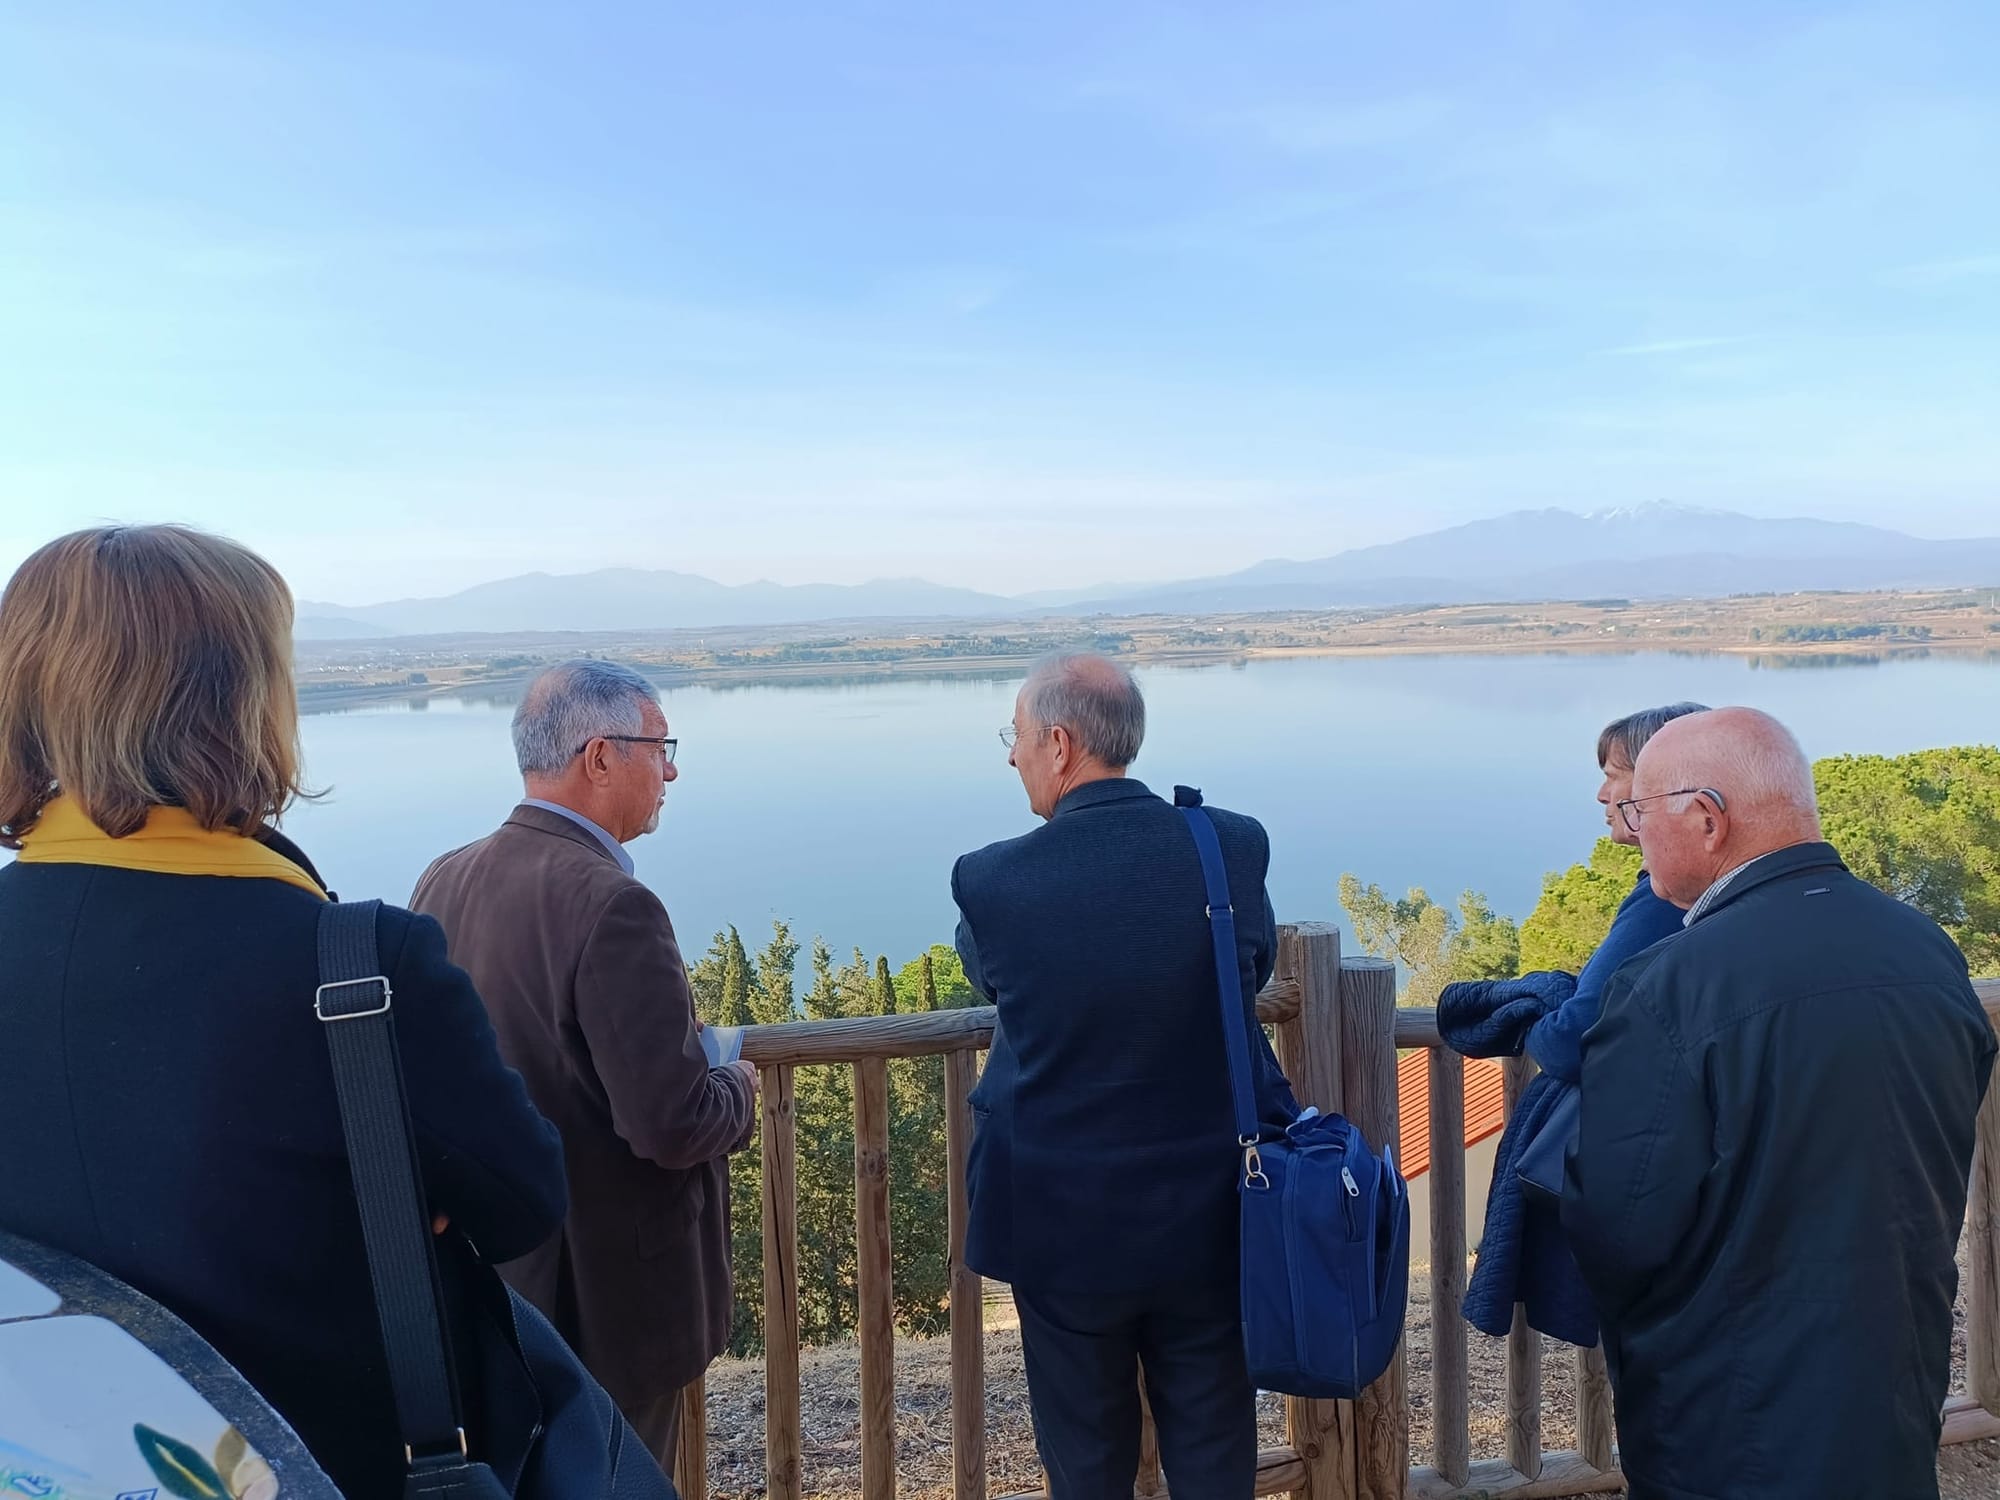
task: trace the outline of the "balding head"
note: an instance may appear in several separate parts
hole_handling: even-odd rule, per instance
[[[1065,653],[1044,658],[1032,668],[1021,694],[1031,716],[1038,724],[1064,727],[1082,752],[1115,769],[1123,769],[1137,757],[1143,740],[1145,721],[1144,701],[1131,674],[1106,657],[1095,653]]]
[[[1690,906],[1720,876],[1760,855],[1821,838],[1811,767],[1795,738],[1777,720],[1758,710],[1734,706],[1686,716],[1664,725],[1645,746],[1635,768],[1632,795],[1638,806],[1640,843],[1656,892],[1679,905]]]
[[[1067,792],[1090,781],[1121,775],[1142,747],[1145,724],[1144,700],[1131,674],[1106,657],[1092,653],[1063,653],[1044,658],[1032,668],[1017,697],[1011,762],[1020,774],[1033,811],[1046,818]]]

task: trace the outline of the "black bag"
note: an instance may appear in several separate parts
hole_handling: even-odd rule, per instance
[[[460,1352],[464,1363],[455,1367],[443,1313],[444,1299],[395,1041],[391,990],[376,947],[377,902],[327,903],[318,927],[319,978],[314,1011],[325,1027],[392,1391],[408,1460],[404,1500],[678,1500],[676,1492],[604,1391],[549,1323],[481,1260],[461,1235],[447,1235],[478,1347]],[[477,1460],[469,1454],[457,1382],[459,1369],[480,1381],[486,1439]]]
[[[1552,1204],[1559,1203],[1562,1194],[1568,1149],[1577,1138],[1580,1118],[1580,1092],[1575,1085],[1564,1085],[1556,1096],[1538,1130],[1521,1148],[1516,1159],[1516,1173],[1525,1199]]]

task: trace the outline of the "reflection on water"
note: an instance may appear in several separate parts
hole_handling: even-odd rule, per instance
[[[788,672],[738,678],[709,676],[675,670],[649,670],[647,675],[664,691],[697,687],[717,695],[774,690],[853,688],[905,682],[956,683],[1019,683],[1026,669],[1024,664],[933,670],[822,671]],[[424,711],[436,703],[511,711],[520,700],[527,678],[491,686],[482,685],[445,690],[393,687],[376,694],[364,688],[309,686],[300,693],[300,711],[303,716],[365,712]],[[1202,667],[1246,666],[1244,657],[1197,664]],[[1178,669],[1181,664],[1163,664],[1169,669]]]
[[[1909,651],[1889,654],[1873,653],[1762,653],[1748,656],[1746,660],[1752,670],[1811,670],[1879,667],[1891,659],[1907,661],[1927,658],[1930,654],[1928,648],[1916,648]]]
[[[1743,656],[1648,653],[1587,655],[1281,658],[1141,669],[1150,727],[1135,774],[1161,791],[1184,781],[1218,804],[1257,815],[1272,832],[1272,895],[1282,919],[1338,919],[1337,878],[1349,870],[1396,893],[1418,884],[1443,897],[1471,887],[1516,917],[1533,908],[1543,873],[1585,857],[1602,827],[1593,744],[1603,723],[1637,708],[1684,699],[1765,707],[1791,726],[1813,756],[1993,741],[2000,736],[2000,658],[1876,656],[1869,671],[1833,672],[1857,657],[1805,657],[1809,671]],[[661,831],[631,846],[640,872],[663,896],[687,946],[698,952],[718,928],[736,923],[750,942],[780,916],[842,952],[856,945],[899,963],[954,929],[948,875],[959,853],[1034,825],[995,731],[1010,720],[1020,668],[898,676],[861,675],[804,683],[663,684],[663,700],[681,752]],[[287,824],[344,895],[404,899],[432,857],[491,831],[520,795],[508,728],[520,683],[496,683],[459,696],[350,705],[304,721],[309,777],[333,795],[296,811]]]
[[[1026,663],[964,668],[805,671],[733,678],[706,676],[679,669],[648,672],[663,691],[694,689],[717,695],[777,691],[864,688],[906,683],[967,684],[1019,683]],[[424,712],[439,704],[510,711],[519,703],[526,677],[494,685],[469,686],[441,692],[425,689],[391,689],[376,697],[366,689],[308,688],[301,693],[301,713],[306,716],[407,711]],[[1891,662],[1914,662],[1932,658],[1931,647],[1913,646],[1884,651],[1727,653],[1691,648],[1590,653],[1596,661],[1740,662],[1750,671],[1817,671],[1880,667]],[[1157,662],[1144,669],[1149,672],[1245,671],[1278,663],[1342,658],[1283,658],[1236,655],[1198,660]],[[1577,652],[1553,648],[1508,653],[1503,657],[1397,656],[1399,661],[1577,660]],[[2000,650],[1971,653],[1945,653],[1938,659],[1968,665],[2000,666]]]

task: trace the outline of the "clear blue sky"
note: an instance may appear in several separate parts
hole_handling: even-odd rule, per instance
[[[1313,556],[1526,505],[1598,508],[1652,499],[1883,522],[1929,536],[2000,532],[2000,11],[1991,1],[1885,4],[1322,3],[878,4],[57,4],[0,0],[0,571],[49,534],[102,518],[195,520],[265,548],[307,596],[359,603],[522,571],[627,564],[790,581],[915,574],[1009,590],[1211,572],[1271,555]]]

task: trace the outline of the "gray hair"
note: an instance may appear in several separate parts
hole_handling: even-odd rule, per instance
[[[1114,769],[1124,769],[1138,756],[1145,730],[1145,705],[1139,689],[1129,671],[1097,653],[1056,653],[1043,658],[1034,665],[1022,690],[1027,714],[1041,726],[1061,725],[1084,751]]]
[[[658,692],[650,681],[630,667],[608,660],[577,659],[549,668],[531,681],[512,718],[512,735],[519,768],[523,775],[553,775],[562,772],[583,745],[596,736],[637,733],[641,727],[644,702],[658,703]]]
[[[1607,769],[1615,762],[1627,768],[1635,768],[1639,754],[1646,744],[1666,723],[1686,715],[1708,711],[1708,705],[1687,701],[1642,710],[1615,720],[1601,731],[1597,743],[1597,758],[1600,769]]]

